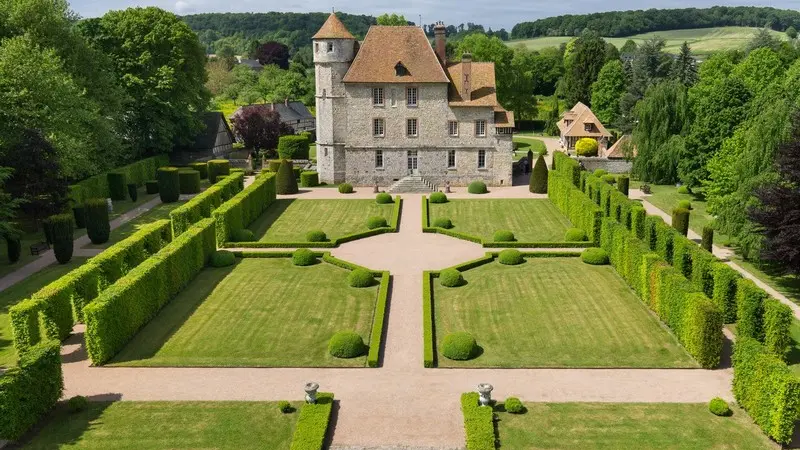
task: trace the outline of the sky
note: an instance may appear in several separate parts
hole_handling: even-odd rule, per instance
[[[226,0],[71,0],[71,7],[83,17],[94,17],[102,15],[109,10],[138,6],[157,6],[181,14],[188,14],[212,12],[266,12],[271,11],[294,12],[327,12],[334,8],[338,11],[355,14],[379,15],[386,12],[403,14],[408,20],[418,23],[421,14],[423,23],[433,23],[441,20],[447,24],[476,23],[495,29],[504,28],[510,31],[516,23],[565,14],[581,14],[606,11],[655,8],[711,7],[716,5],[735,6],[768,6],[784,9],[800,9],[800,0],[692,0],[690,4],[685,0],[585,0],[571,1],[535,0],[488,1],[484,0],[313,0],[238,0],[233,2]]]

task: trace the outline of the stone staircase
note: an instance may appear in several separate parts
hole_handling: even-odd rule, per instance
[[[437,190],[435,186],[427,180],[420,176],[416,175],[409,175],[397,181],[388,188],[388,193],[429,193]]]

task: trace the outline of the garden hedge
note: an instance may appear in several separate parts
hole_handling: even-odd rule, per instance
[[[629,187],[630,179],[628,176],[624,175],[620,175],[617,179],[617,188],[620,192],[626,196],[628,196],[629,192]]]
[[[173,203],[178,201],[180,196],[180,184],[179,169],[172,167],[163,167],[158,169],[157,176],[160,198],[163,203]]]
[[[86,345],[88,354],[94,365],[101,365],[107,362],[129,342],[142,326],[148,323],[166,303],[183,289],[205,266],[216,249],[214,220],[204,219],[176,238],[157,253],[143,262],[101,293],[99,297],[84,308],[86,327]]]
[[[479,401],[479,394],[476,392],[468,392],[461,395],[461,407],[464,419],[464,425],[467,450],[494,450],[496,442],[494,419],[494,414],[492,406],[480,406]]]
[[[383,336],[383,331],[385,324],[386,309],[389,292],[390,276],[389,272],[382,272],[379,286],[378,295],[370,340],[369,350],[367,358],[367,363],[368,367],[378,367],[380,360],[381,345]]]
[[[318,172],[312,171],[305,171],[300,173],[300,183],[302,187],[315,187],[319,185],[319,177]]]
[[[337,188],[339,193],[345,194],[349,194],[354,192],[353,186],[351,184],[347,183],[342,183]]]
[[[281,195],[292,194],[296,194],[298,191],[298,186],[291,161],[285,159],[282,160],[276,176],[276,192]]]
[[[31,297],[11,307],[9,311],[15,349],[18,355],[24,354],[44,337],[60,341],[69,336],[75,323],[84,320],[83,311],[86,305],[95,299],[98,294],[171,241],[170,222],[165,219],[141,227],[129,237],[110,247],[84,264],[34,293]]]
[[[87,235],[94,245],[102,244],[108,241],[110,237],[110,223],[107,202],[103,199],[98,198],[87,200],[84,205],[85,211]]]
[[[63,392],[63,381],[60,351],[60,342],[53,340],[47,340],[35,346],[26,354],[20,355],[18,365],[10,369],[0,376],[0,440],[18,440],[33,426],[57,403]]]
[[[230,162],[227,160],[211,160],[207,162],[208,178],[211,183],[216,183],[218,178],[230,175]]]
[[[158,181],[156,180],[149,180],[145,182],[146,189],[146,193],[149,194],[155,194],[159,193],[159,188]]]
[[[49,217],[52,236],[53,250],[57,261],[61,264],[66,264],[71,260],[73,253],[73,214],[60,214]]]
[[[368,218],[367,223],[367,228],[370,230],[381,228],[388,227],[388,223],[386,219],[381,216],[373,216]]]
[[[225,250],[221,250],[215,252],[211,255],[210,264],[213,267],[219,268],[231,266],[235,264],[235,257],[234,253]]]
[[[195,163],[189,163],[188,167],[199,172],[201,180],[202,179],[208,179],[208,164],[204,162],[197,162]]]
[[[447,218],[438,218],[432,223],[432,227],[447,229],[453,228],[453,225],[451,220]]]
[[[464,282],[463,276],[459,270],[451,268],[442,270],[439,274],[439,280],[441,285],[447,287],[457,287],[461,286]]]
[[[763,343],[764,337],[763,317],[764,313],[764,301],[769,296],[752,281],[744,278],[737,279],[737,296],[736,300],[737,308],[737,337],[751,337]]]
[[[280,136],[277,149],[278,154],[281,159],[287,159],[291,160],[295,159],[302,160],[307,160],[309,156],[309,141],[306,136],[298,135],[286,135]]]
[[[714,231],[712,227],[708,226],[704,226],[702,230],[702,234],[701,247],[707,251],[712,252],[713,247]]]
[[[573,176],[577,174],[577,183],[580,179],[579,172],[572,171],[570,163],[574,161],[567,157],[559,167],[563,168],[550,173],[548,180],[548,197],[559,210],[571,221],[574,226],[583,230],[587,235],[590,243],[599,244],[602,215],[601,209],[586,195],[573,184]],[[562,154],[557,152],[554,157]]]
[[[600,248],[596,248],[588,248],[581,253],[581,258],[583,262],[592,265],[605,265],[609,263],[609,257],[607,253],[604,249]]]
[[[548,183],[548,170],[543,156],[539,155],[531,173],[529,181],[529,191],[532,193],[537,193],[542,194],[547,193]]]
[[[196,194],[201,191],[200,182],[200,172],[192,169],[184,169],[179,171],[179,190],[180,194]]]
[[[268,171],[276,173],[280,167],[281,160],[269,160],[267,163]]]
[[[793,374],[786,364],[776,356],[766,351],[762,345],[754,339],[740,336],[734,344],[733,365],[733,390],[736,401],[753,419],[766,435],[781,444],[788,444],[792,439],[800,405],[800,378]]]
[[[794,316],[790,307],[773,298],[767,298],[764,302],[763,307],[764,313],[763,317],[764,339],[765,350],[786,361],[794,341],[791,336],[791,328]]]
[[[486,184],[482,181],[478,180],[471,182],[468,186],[468,193],[473,194],[484,194],[489,193]]]
[[[334,334],[329,341],[328,346],[328,353],[332,356],[338,358],[353,358],[361,356],[365,353],[366,347],[361,336],[357,333],[352,331],[339,331]]]
[[[5,236],[5,239],[7,247],[7,256],[10,263],[13,264],[19,261],[21,255],[22,247],[20,238],[15,236]]]
[[[682,236],[687,236],[689,227],[689,219],[690,213],[689,209],[685,208],[677,207],[672,212],[672,227],[678,231]]]
[[[322,450],[324,445],[334,400],[334,394],[330,393],[320,392],[317,395],[317,402],[314,404],[307,403],[302,406],[292,440],[290,450]]]
[[[144,185],[146,181],[154,179],[158,168],[169,165],[169,155],[164,154],[144,159],[128,165],[114,169],[113,172],[124,174],[128,183],[134,183],[138,186]],[[101,198],[105,199],[110,197],[108,178],[108,172],[95,175],[94,176],[70,186],[69,189],[69,197],[73,203],[79,205],[85,203],[88,199],[95,198]]]
[[[435,192],[431,193],[430,198],[430,203],[439,204],[447,203],[448,199],[445,193],[436,191],[438,192]]]
[[[598,155],[598,149],[599,145],[597,140],[592,138],[581,138],[575,143],[575,148],[577,155],[587,157],[593,157]]]
[[[317,258],[316,254],[312,251],[305,248],[301,248],[294,251],[292,255],[292,261],[295,266],[309,266],[313,265],[317,263]]]
[[[128,183],[127,185],[127,189],[128,195],[131,200],[131,201],[135,203],[138,199],[138,188],[135,183]]]
[[[215,184],[185,203],[172,210],[169,215],[173,225],[173,234],[176,236],[181,234],[193,224],[204,218],[211,218],[211,213],[223,203],[227,201],[241,191],[241,181],[244,175],[238,172],[223,178]]]
[[[724,323],[735,323],[737,319],[737,290],[738,280],[741,279],[741,275],[728,265],[721,262],[714,262],[711,266],[711,270],[713,281],[713,294],[712,299],[717,306],[722,311]]]
[[[442,344],[442,355],[451,360],[469,360],[475,356],[477,349],[477,344],[475,339],[470,333],[464,332],[456,332],[445,335]]]
[[[85,207],[82,205],[76,206],[72,208],[75,225],[77,229],[82,229],[86,227]]]
[[[435,361],[433,330],[433,308],[432,285],[433,273],[429,271],[423,271],[423,292],[422,296],[423,302],[423,364],[425,368],[430,368],[434,367]]]
[[[376,195],[376,203],[379,204],[391,204],[393,201],[392,197],[389,193],[382,192]]]
[[[107,175],[107,179],[109,190],[109,197],[114,201],[122,201],[126,200],[126,188],[127,182],[125,172],[109,172]]]
[[[256,219],[276,200],[275,173],[264,173],[256,177],[252,184],[222,204],[211,213],[216,223],[216,235],[217,241],[220,245],[229,241],[233,231],[246,228]]]

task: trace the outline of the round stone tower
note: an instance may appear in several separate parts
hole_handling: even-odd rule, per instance
[[[346,170],[344,149],[347,126],[347,103],[344,85],[342,81],[354,58],[357,48],[357,41],[333,12],[317,33],[312,37],[313,43],[312,47],[316,80],[316,127],[317,165],[320,181],[328,183],[340,183],[345,181]]]

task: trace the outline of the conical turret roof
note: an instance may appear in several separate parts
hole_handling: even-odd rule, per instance
[[[327,20],[319,30],[311,39],[355,39],[355,37],[349,32],[345,26],[335,14],[336,13],[331,13]]]

